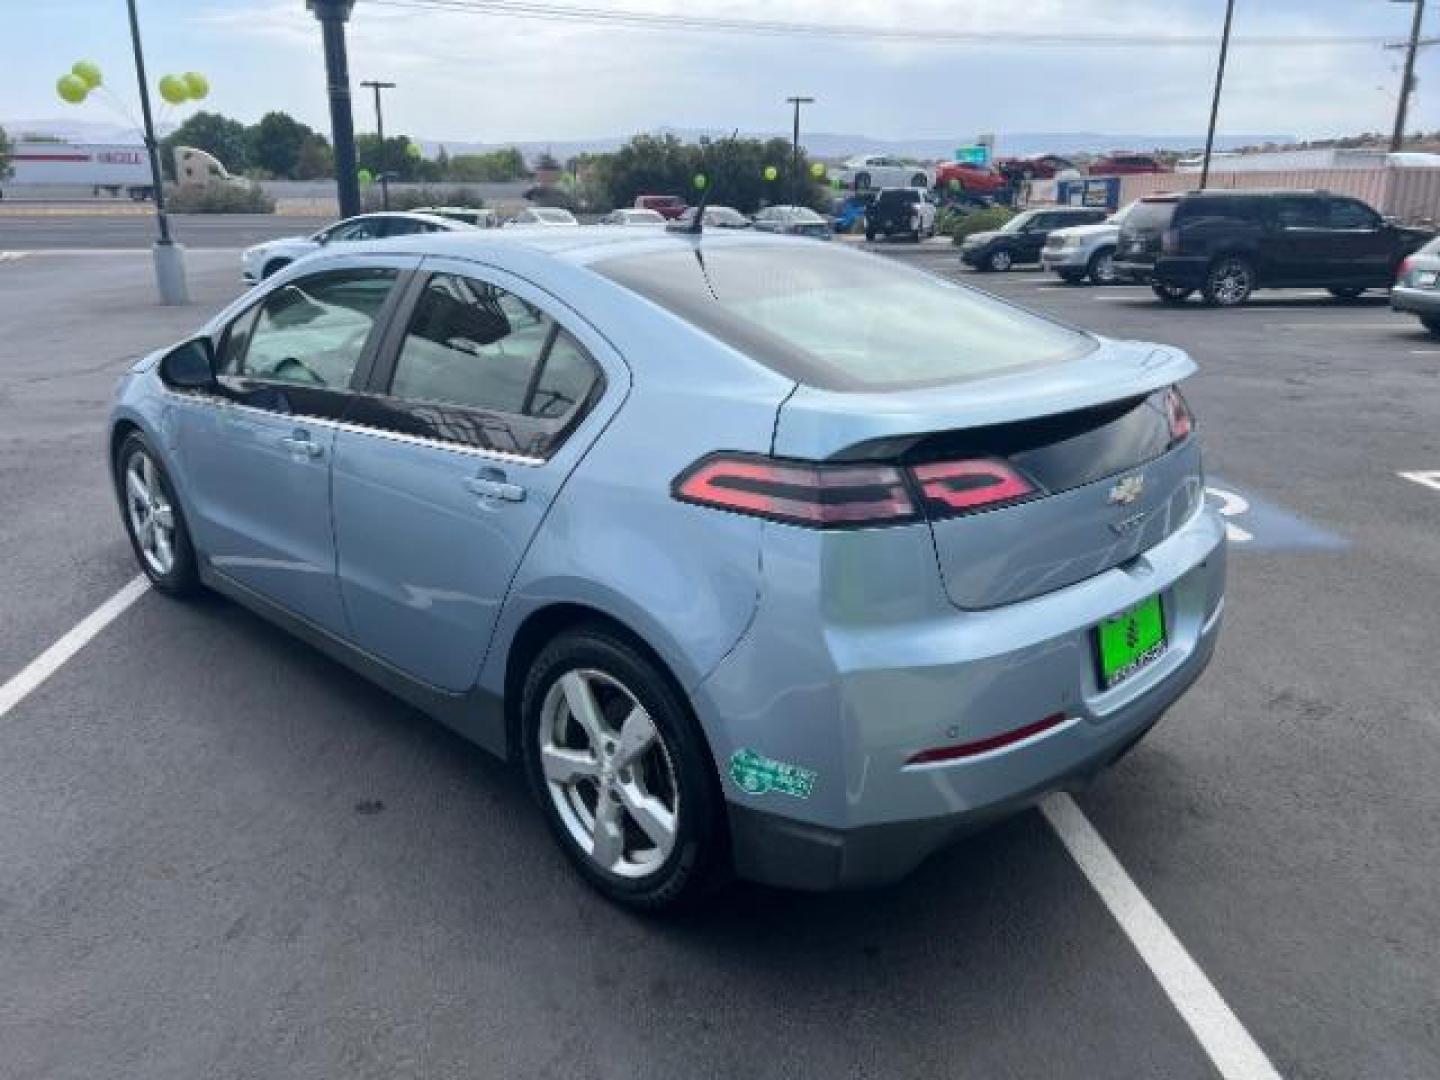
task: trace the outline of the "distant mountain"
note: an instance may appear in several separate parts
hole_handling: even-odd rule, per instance
[[[97,121],[62,118],[0,120],[0,124],[11,139],[17,141],[32,135],[43,135],[78,143],[108,143],[139,144],[144,140],[141,130],[120,121]],[[162,122],[156,125],[157,133],[162,137],[175,129],[177,124]]]
[[[1159,135],[1082,132],[1002,132],[995,135],[998,155],[1027,157],[1048,153],[1060,154],[1105,153],[1114,150],[1152,151],[1165,150],[1180,152],[1203,149],[1204,135]],[[839,160],[860,153],[880,153],[920,159],[947,159],[969,139],[905,138],[889,139],[860,135],[823,132],[802,132],[802,142],[810,156]],[[443,144],[450,155],[516,147],[529,159],[547,151],[562,160],[580,153],[612,152],[628,140],[628,136],[609,136],[586,139],[485,142],[457,140],[418,139],[427,156],[433,156]],[[1237,149],[1243,146],[1293,142],[1293,136],[1268,134],[1216,135],[1216,149]],[[689,143],[704,137],[716,139],[731,135],[729,130],[661,127],[654,134],[672,134]],[[742,132],[743,137],[789,139],[789,131]]]

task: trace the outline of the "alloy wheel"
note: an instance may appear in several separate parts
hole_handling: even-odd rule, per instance
[[[1248,266],[1237,261],[1230,261],[1222,264],[1213,273],[1210,284],[1210,291],[1215,303],[1224,306],[1233,306],[1244,302],[1252,290],[1251,275]]]
[[[162,577],[169,575],[175,565],[175,511],[160,482],[157,469],[149,454],[142,450],[131,455],[125,469],[125,498],[128,521],[143,558],[151,571]]]
[[[675,846],[679,820],[679,787],[671,754],[653,719],[631,691],[611,675],[592,669],[570,669],[550,686],[540,711],[539,762],[550,798],[571,840],[595,865],[612,874],[631,879],[645,878],[661,869]]]
[[[1096,256],[1092,265],[1092,274],[1094,282],[1101,285],[1113,284],[1116,280],[1113,252],[1105,251]]]
[[[1013,261],[1012,257],[1008,251],[1001,250],[993,253],[989,258],[989,264],[991,269],[999,272],[1003,272],[1007,271],[1011,268]]]

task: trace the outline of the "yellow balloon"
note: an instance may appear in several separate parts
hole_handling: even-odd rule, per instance
[[[168,103],[172,105],[179,105],[186,101],[189,95],[188,88],[183,78],[177,75],[165,75],[159,81],[158,87],[161,97]]]
[[[195,100],[200,100],[207,96],[209,88],[208,80],[202,73],[191,71],[181,76],[189,98]]]
[[[769,165],[765,167],[763,174],[765,180],[772,181],[778,177],[779,173],[777,167],[773,165]]]
[[[64,75],[57,80],[56,89],[59,96],[63,101],[72,104],[78,104],[84,101],[88,94],[90,88],[83,79],[73,73]]]
[[[810,170],[813,177],[817,179],[823,178],[826,172],[826,168],[824,162],[816,162],[811,165]]]
[[[708,185],[708,179],[705,174],[699,173],[694,176],[692,181],[694,186],[697,190],[702,190]]]
[[[94,89],[102,84],[102,75],[101,70],[97,64],[91,61],[78,61],[72,67],[71,72],[85,83],[88,89]]]

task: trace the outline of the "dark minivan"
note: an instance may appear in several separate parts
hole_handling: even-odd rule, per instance
[[[1120,279],[1149,284],[1163,302],[1180,303],[1199,290],[1207,304],[1224,307],[1244,304],[1256,288],[1327,288],[1336,298],[1351,299],[1370,288],[1388,288],[1401,261],[1433,234],[1400,226],[1357,199],[1318,191],[1208,191],[1144,197],[1126,218],[1118,240],[1114,269]]]

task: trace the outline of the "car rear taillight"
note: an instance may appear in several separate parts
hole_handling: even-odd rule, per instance
[[[1396,283],[1402,283],[1406,281],[1413,266],[1413,261],[1410,257],[1406,257],[1398,266],[1396,278]]]
[[[817,528],[852,527],[897,524],[919,520],[919,514],[900,469],[885,465],[834,465],[783,461],[754,455],[720,454],[703,459],[676,480],[672,492],[681,501]]]
[[[1164,404],[1172,442],[1180,442],[1192,433],[1194,426],[1194,418],[1178,389],[1173,386],[1165,391]]]
[[[991,509],[1028,499],[1040,492],[1038,488],[1006,462],[996,459],[974,459],[916,465],[911,470],[919,485],[927,515],[933,519]]]
[[[1169,255],[1177,254],[1180,250],[1179,233],[1178,229],[1172,228],[1167,228],[1162,235],[1162,253]]]

